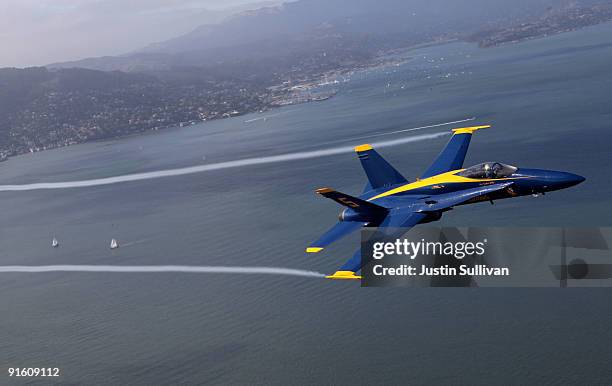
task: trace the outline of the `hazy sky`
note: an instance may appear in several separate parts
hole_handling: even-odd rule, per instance
[[[258,1],[256,0],[0,0],[0,67],[14,66],[19,67],[48,64],[54,62],[80,59],[85,57],[122,54],[138,48],[188,32],[199,25],[217,21],[228,13],[228,9]]]

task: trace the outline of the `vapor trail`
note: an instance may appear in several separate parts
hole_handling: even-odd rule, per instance
[[[218,266],[188,266],[170,265],[148,266],[96,265],[47,265],[45,266],[0,266],[0,273],[36,273],[59,272],[91,272],[114,273],[210,273],[233,274],[258,274],[283,275],[318,278],[322,278],[326,275],[318,272],[286,268],[274,267],[240,267]]]
[[[346,153],[354,151],[352,146],[343,146],[317,150],[243,159],[181,168],[139,173],[95,179],[74,181],[60,182],[37,183],[16,185],[0,185],[0,191],[23,191],[49,189],[60,189],[86,187],[105,185],[127,182],[146,180],[165,177],[184,175],[209,171],[241,167],[309,159]],[[375,147],[385,147],[433,139],[448,135],[447,131],[442,133],[426,134],[385,141],[374,143]]]
[[[429,128],[433,128],[443,126],[460,123],[464,123],[466,122],[473,121],[477,118],[475,117],[468,118],[459,120],[440,123],[411,128],[398,130],[394,131],[372,134],[356,137],[351,138],[348,140],[354,141],[354,140],[371,138],[374,137],[384,136],[407,132],[417,131]],[[343,140],[339,140],[327,142],[324,144],[329,144],[347,142],[344,138]]]

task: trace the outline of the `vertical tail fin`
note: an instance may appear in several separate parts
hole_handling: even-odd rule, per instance
[[[356,152],[368,179],[371,189],[377,189],[382,187],[386,187],[398,184],[407,183],[406,177],[404,177],[368,144],[358,146],[354,148]]]
[[[465,159],[472,136],[475,131],[492,127],[489,125],[482,126],[478,126],[453,129],[453,135],[448,143],[432,164],[420,178],[427,178],[442,173],[461,168]]]

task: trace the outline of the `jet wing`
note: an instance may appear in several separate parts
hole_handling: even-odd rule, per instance
[[[405,228],[410,228],[422,221],[427,215],[426,213],[418,213],[411,210],[398,210],[396,211],[391,211],[380,224],[376,232],[372,237],[378,237],[386,239],[396,238],[401,236],[408,230]],[[358,279],[362,277],[355,274],[362,268],[361,249],[358,249],[351,258],[332,275],[325,278],[337,280]]]
[[[430,167],[425,172],[421,177],[423,179],[442,173],[462,168],[464,160],[466,156],[472,135],[476,130],[489,128],[490,124],[485,126],[478,126],[453,129],[453,136],[449,142]]]

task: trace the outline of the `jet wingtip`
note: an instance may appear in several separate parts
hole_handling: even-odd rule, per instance
[[[319,247],[308,247],[307,249],[306,247],[306,252],[309,253],[317,253],[323,250],[325,248]]]
[[[355,272],[351,271],[336,271],[333,275],[329,275],[325,277],[328,279],[335,280],[359,280],[363,277],[362,276],[356,275]]]

